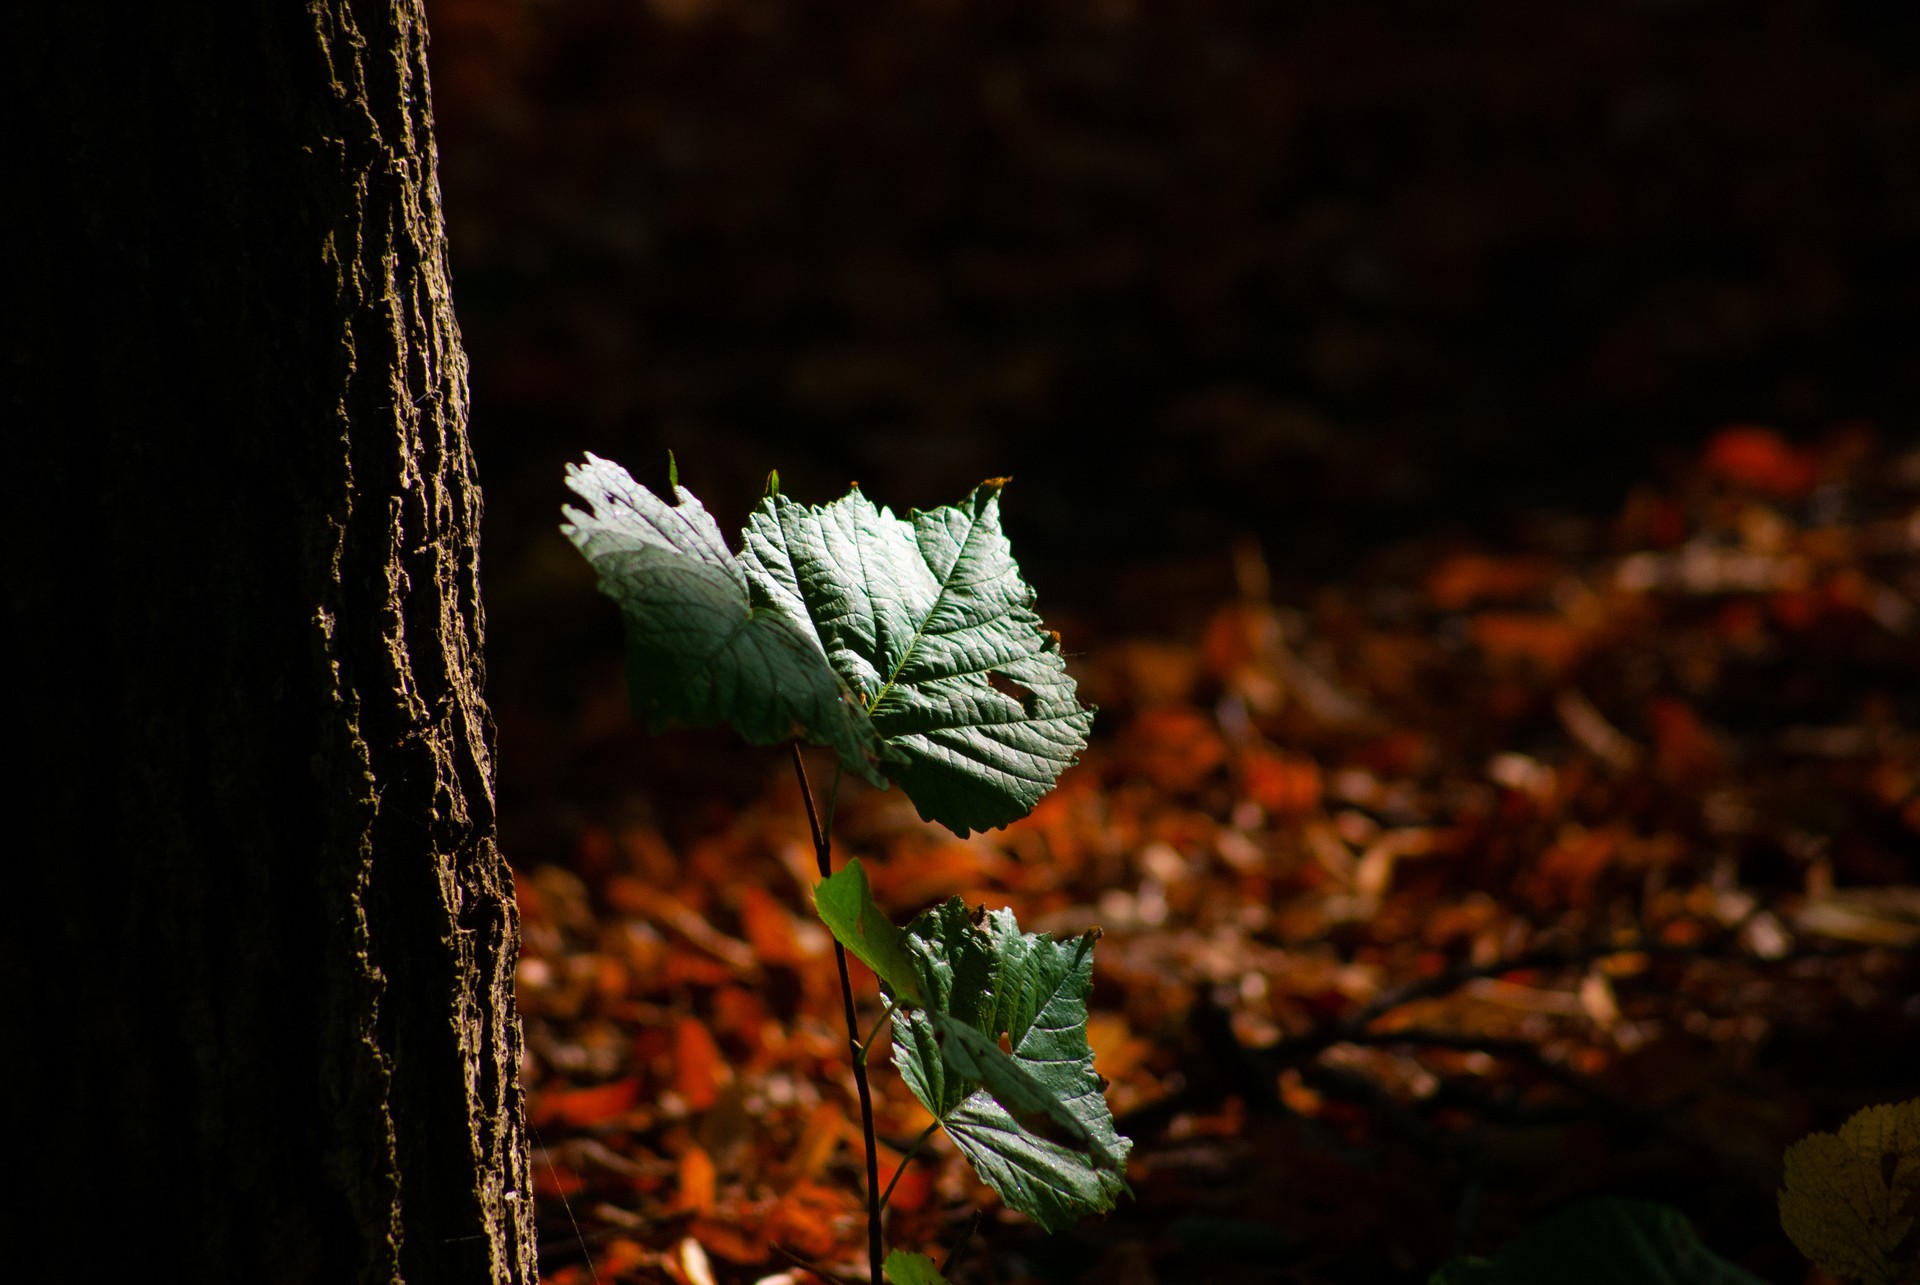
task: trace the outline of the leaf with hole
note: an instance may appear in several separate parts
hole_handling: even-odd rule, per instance
[[[887,775],[902,785],[922,816],[961,834],[1004,825],[1028,813],[1084,747],[1094,712],[1080,705],[1055,635],[1044,629],[1001,527],[998,502],[1004,480],[985,482],[961,503],[900,517],[872,505],[858,489],[826,506],[806,506],[779,495],[767,496],[750,516],[744,556],[747,573],[759,596],[811,625],[835,671],[857,696],[894,759],[886,764]]]

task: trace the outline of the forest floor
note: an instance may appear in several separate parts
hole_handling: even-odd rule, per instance
[[[1819,1281],[1780,1232],[1774,1207],[1783,1147],[1864,1105],[1914,1096],[1920,1060],[1920,452],[1888,453],[1862,430],[1798,449],[1761,430],[1727,429],[1670,482],[1634,490],[1611,521],[1539,520],[1503,547],[1449,538],[1395,545],[1340,582],[1275,602],[1257,545],[1233,553],[1235,592],[1181,636],[1065,640],[1085,698],[1101,707],[1090,751],[1027,820],[965,841],[919,821],[903,796],[850,781],[839,793],[835,858],[860,856],[896,918],[949,896],[1012,909],[1030,931],[1101,930],[1089,1035],[1131,1155],[1131,1196],[1110,1216],[1051,1239],[1004,1210],[943,1140],[914,1156],[889,1206],[889,1242],[946,1256],[957,1282],[1344,1282],[1420,1280],[1455,1252],[1485,1252],[1552,1207],[1590,1193],[1652,1197],[1681,1207],[1710,1247],[1771,1282]],[[545,1282],[796,1283],[823,1271],[863,1279],[863,1158],[829,939],[811,915],[808,825],[785,757],[702,732],[647,740],[631,727],[611,664],[562,723],[505,714],[502,735],[623,777],[586,805],[505,792],[502,806],[545,807],[546,863],[517,871],[525,943],[520,972]],[[926,1121],[882,1051],[873,1060],[885,1176]],[[873,979],[855,963],[865,1012],[879,1011]]]

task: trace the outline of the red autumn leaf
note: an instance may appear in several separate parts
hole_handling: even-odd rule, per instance
[[[696,1144],[689,1144],[678,1159],[678,1187],[673,1206],[675,1211],[703,1214],[711,1213],[715,1207],[716,1187],[716,1169],[713,1161],[706,1151]]]
[[[821,1172],[850,1132],[849,1121],[834,1103],[822,1102],[810,1113],[798,1139],[787,1157],[785,1172],[789,1180],[814,1178]]]
[[[771,1241],[808,1259],[829,1260],[843,1244],[859,1232],[860,1198],[845,1189],[804,1181],[795,1184],[781,1195],[767,1219],[766,1234]]]
[[[595,1256],[595,1271],[615,1277],[635,1270],[653,1261],[654,1255],[638,1242],[628,1237],[616,1237],[604,1245]]]
[[[1449,557],[1429,573],[1425,587],[1428,600],[1439,611],[1456,611],[1487,601],[1511,601],[1527,597],[1546,587],[1560,571],[1552,560],[1538,557],[1492,557],[1478,554],[1464,553]]]
[[[573,1170],[550,1162],[535,1164],[532,1174],[536,1193],[552,1197],[569,1197],[583,1191],[586,1185],[585,1180]]]
[[[743,890],[740,911],[742,932],[758,958],[764,963],[778,965],[798,964],[802,957],[792,915],[770,892],[757,883],[748,883]]]
[[[734,1222],[713,1217],[696,1217],[687,1226],[687,1234],[696,1240],[714,1256],[736,1264],[753,1264],[765,1262],[772,1254],[764,1236]]]
[[[1676,698],[1662,697],[1649,702],[1647,717],[1655,748],[1655,767],[1659,775],[1671,780],[1682,780],[1712,771],[1718,764],[1720,755],[1717,743],[1688,704]]]
[[[631,1078],[586,1088],[535,1091],[531,1112],[535,1125],[544,1126],[555,1123],[583,1128],[604,1124],[632,1110],[638,1100],[639,1080]]]
[[[712,1107],[718,1098],[720,1088],[727,1075],[727,1068],[720,1051],[704,1023],[693,1017],[685,1017],[676,1026],[674,1055],[675,1065],[674,1088],[691,1110],[702,1111]]]
[[[1313,759],[1300,755],[1278,754],[1254,748],[1241,756],[1240,767],[1246,794],[1273,816],[1298,816],[1311,812],[1319,805],[1322,791],[1322,776],[1318,765]]]
[[[1227,749],[1210,718],[1194,710],[1182,708],[1158,708],[1141,714],[1128,729],[1126,742],[1130,763],[1141,776],[1163,790],[1178,794],[1198,787],[1226,759]]]
[[[1797,498],[1812,489],[1817,477],[1817,468],[1811,456],[1791,446],[1773,429],[1750,426],[1730,426],[1719,431],[1708,443],[1703,458],[1707,471],[1728,481],[1782,498]]]
[[[1589,633],[1562,617],[1541,613],[1487,612],[1474,616],[1471,627],[1473,641],[1492,661],[1530,665],[1552,676],[1564,672],[1579,658],[1589,643]]]

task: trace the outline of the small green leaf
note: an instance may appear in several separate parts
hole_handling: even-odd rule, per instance
[[[1000,479],[983,484],[964,502],[900,518],[871,504],[857,488],[837,502],[815,508],[770,493],[750,516],[745,551],[746,572],[760,598],[811,624],[833,667],[864,705],[877,732],[900,757],[886,767],[925,818],[960,833],[1006,825],[1029,812],[1084,747],[1094,712],[1080,705],[1054,635],[1044,629],[999,523]]]
[[[1596,1199],[1575,1203],[1526,1230],[1494,1258],[1455,1258],[1432,1275],[1429,1285],[1764,1285],[1758,1279],[1706,1249],[1683,1213],[1660,1203],[1622,1199]]]
[[[915,919],[907,928],[908,946],[919,958],[930,1011],[896,1012],[894,1061],[912,1092],[936,1116],[982,1177],[1008,1204],[1051,1230],[1064,1229],[1085,1213],[1109,1209],[1124,1186],[1124,1161],[1131,1144],[1117,1134],[1085,1034],[1094,934],[1064,942],[1022,932],[1008,910],[972,917],[957,897]]]
[[[899,1001],[919,1005],[924,1003],[916,956],[909,948],[906,935],[881,912],[873,901],[870,886],[859,858],[851,858],[841,870],[815,886],[813,892],[817,912],[832,934],[845,948],[870,967]]]
[[[669,505],[611,462],[588,455],[586,465],[568,467],[567,485],[592,505],[591,514],[569,507],[562,529],[597,571],[601,590],[619,604],[626,624],[628,681],[635,713],[654,731],[669,725],[729,724],[751,743],[772,744],[798,736],[834,749],[845,767],[884,787],[885,779],[876,765],[889,754],[863,708],[837,676],[808,620],[755,601],[744,562],[729,551],[715,522],[696,498],[675,485],[676,505]]]
[[[890,1252],[884,1264],[883,1271],[886,1279],[896,1285],[949,1285],[947,1280],[934,1265],[930,1257],[923,1254],[895,1250]]]

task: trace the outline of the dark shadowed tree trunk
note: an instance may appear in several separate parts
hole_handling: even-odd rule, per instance
[[[16,1197],[7,1199],[0,1277],[225,1282],[530,1282],[532,1219],[511,979],[518,940],[508,872],[496,848],[476,569],[478,494],[465,428],[466,370],[451,309],[419,0],[135,4],[66,0],[15,8],[5,36],[7,321],[4,380],[5,623],[11,742],[5,978],[11,992],[0,1078]]]

